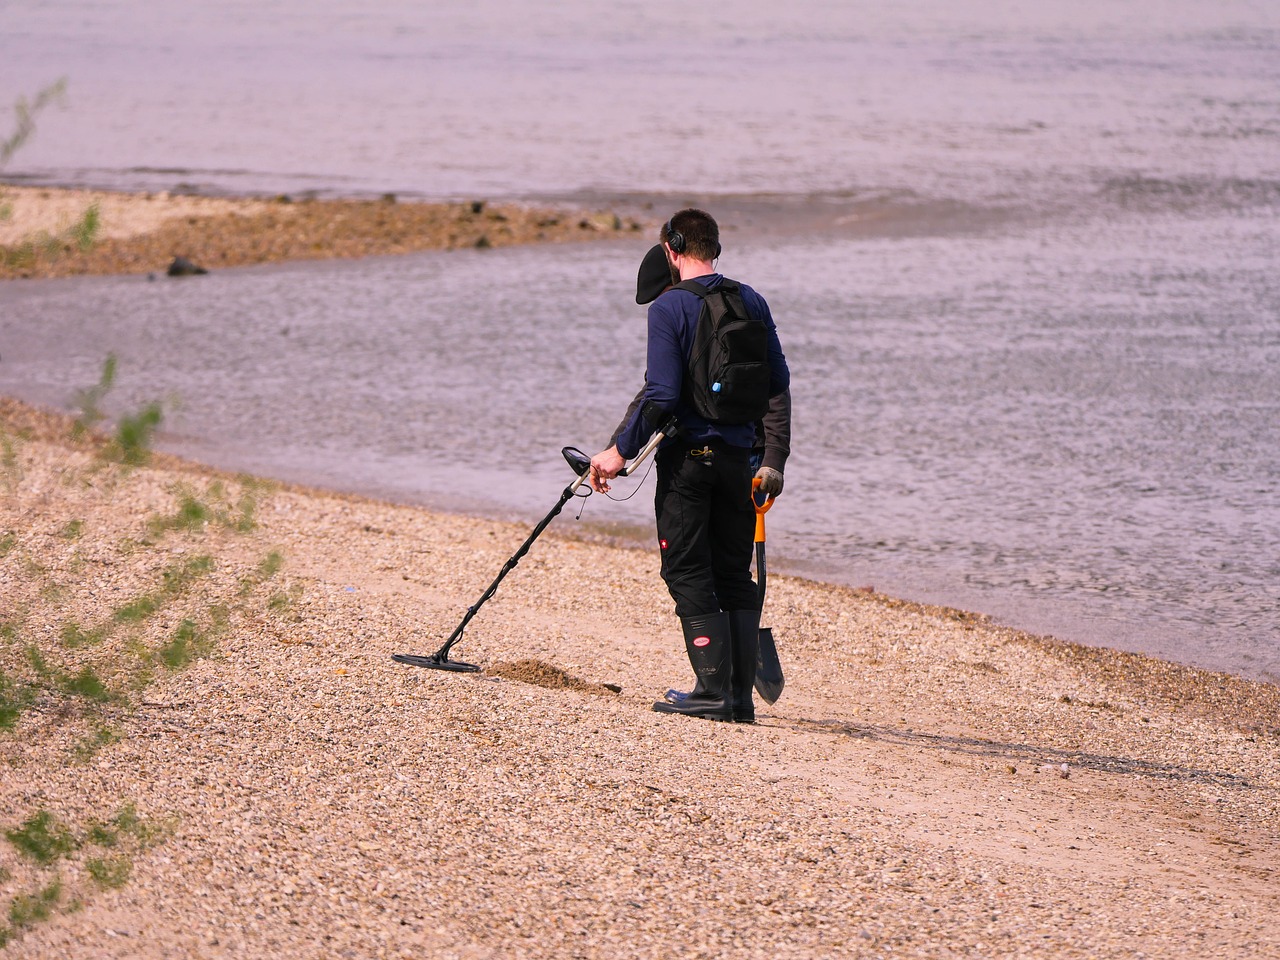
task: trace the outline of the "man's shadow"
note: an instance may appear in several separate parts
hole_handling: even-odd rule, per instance
[[[766,719],[761,725],[812,733],[912,746],[942,752],[1042,764],[1050,763],[1114,774],[1130,774],[1163,781],[1196,783],[1250,790],[1259,786],[1248,778],[1237,774],[1119,756],[1021,743],[1009,743],[964,736],[946,735],[838,720],[815,720],[779,717]]]

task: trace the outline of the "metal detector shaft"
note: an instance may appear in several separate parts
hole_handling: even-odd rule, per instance
[[[501,582],[528,552],[534,542],[587,480],[590,474],[589,459],[573,447],[566,447],[562,452],[577,472],[575,480],[564,489],[557,503],[536,526],[514,554],[507,561],[497,576],[476,602],[468,608],[463,618],[438,651],[430,656],[407,654],[393,654],[393,660],[411,665],[462,672],[477,672],[479,667],[471,664],[448,660],[448,652],[461,638],[466,628],[482,606],[494,595]],[[676,431],[674,417],[656,434],[629,465],[620,471],[618,475],[626,475],[651,454],[665,436]]]
[[[519,548],[508,560],[497,576],[478,600],[469,608],[461,621],[439,651],[439,655],[445,656],[450,648],[461,636],[465,628],[484,603],[493,596],[501,582],[510,571],[514,569],[529,550],[537,538],[562,510],[565,504],[574,496],[577,489],[583,481],[583,476],[579,476],[574,482],[563,491],[558,501],[548,514],[539,522]]]

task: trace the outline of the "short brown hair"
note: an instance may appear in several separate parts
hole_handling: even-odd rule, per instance
[[[716,221],[708,212],[695,208],[686,208],[675,213],[662,227],[660,233],[661,242],[669,244],[674,252],[682,253],[700,260],[711,261],[720,255],[719,229]]]

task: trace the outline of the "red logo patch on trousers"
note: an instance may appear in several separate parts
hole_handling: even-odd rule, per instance
[[[711,639],[707,636],[700,636],[691,641],[695,647],[702,648],[707,646],[711,643]]]
[[[660,539],[659,543],[661,550],[666,550],[668,547],[668,541],[665,539]]]

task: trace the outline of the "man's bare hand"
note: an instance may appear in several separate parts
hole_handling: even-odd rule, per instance
[[[614,478],[625,467],[626,461],[620,454],[616,445],[599,453],[592,458],[589,473],[589,482],[593,490],[600,493],[607,493],[610,488],[608,481]]]

